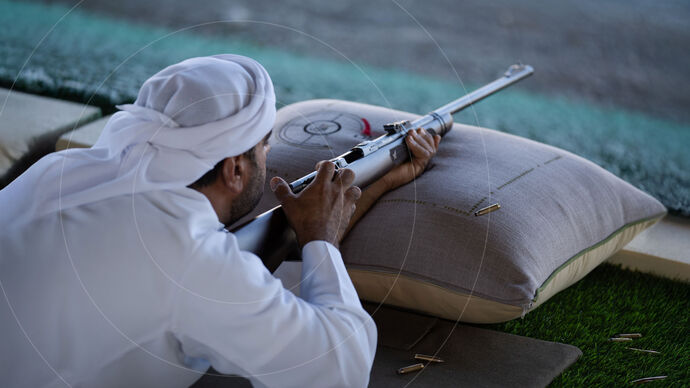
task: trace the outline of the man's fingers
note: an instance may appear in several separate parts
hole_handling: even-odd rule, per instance
[[[334,175],[335,167],[334,163],[327,161],[323,161],[318,164],[317,174],[314,180],[315,184],[323,185],[332,180]]]
[[[432,154],[433,150],[429,150],[427,145],[422,144],[418,138],[418,136],[412,135],[413,136],[408,136],[407,143],[410,150],[412,154],[415,158],[429,158]]]
[[[289,198],[293,198],[294,196],[290,189],[288,184],[282,178],[278,177],[273,177],[270,182],[271,188],[277,200],[282,203]]]
[[[357,186],[350,186],[345,192],[346,203],[348,202],[353,203],[357,201],[361,196],[361,189]]]
[[[429,146],[426,141],[419,133],[419,129],[411,132],[409,137],[412,142],[417,146],[416,148],[420,150],[429,150]],[[414,155],[418,157],[421,155]]]
[[[428,150],[432,151],[433,152],[435,150],[433,138],[429,132],[422,128],[418,128],[416,132],[417,136],[416,135],[416,140],[421,144]]]
[[[438,134],[434,134],[430,131],[420,128],[419,132],[421,136],[429,147],[428,149],[433,153],[435,153],[440,143],[441,138]]]
[[[346,169],[342,169],[338,170],[338,178],[339,182],[343,188],[347,188],[351,186],[354,181],[355,177],[355,174],[353,170],[345,168]]]

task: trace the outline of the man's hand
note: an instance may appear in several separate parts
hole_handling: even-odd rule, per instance
[[[395,167],[382,177],[381,180],[385,185],[387,190],[391,190],[410,182],[420,175],[425,169],[431,159],[435,155],[442,137],[438,135],[432,135],[422,127],[408,132],[405,140],[408,148],[412,155],[412,159],[407,162]]]
[[[408,132],[408,135],[405,140],[408,147],[413,157],[410,160],[396,167],[375,182],[368,186],[357,203],[356,210],[350,221],[349,225],[345,232],[339,235],[339,241],[341,241],[347,233],[384,193],[401,186],[411,181],[423,173],[431,158],[436,154],[441,138],[438,134],[433,136],[421,127],[416,130]]]
[[[331,162],[325,161],[317,164],[317,174],[315,178],[306,188],[296,195],[292,193],[287,183],[279,177],[273,177],[270,182],[271,187],[276,197],[281,203],[288,220],[296,233],[298,241],[301,247],[312,240],[323,240],[338,246],[341,237],[345,231],[355,210],[355,203],[361,195],[361,190],[357,187],[352,185],[355,175],[351,169],[342,169],[335,172],[335,165]]]

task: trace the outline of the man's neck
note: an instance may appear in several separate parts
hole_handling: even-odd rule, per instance
[[[218,193],[211,185],[200,188],[190,187],[204,195],[209,201],[215,212],[220,222],[226,225],[230,222],[229,218],[231,206],[231,203],[225,203],[227,202],[223,196]]]

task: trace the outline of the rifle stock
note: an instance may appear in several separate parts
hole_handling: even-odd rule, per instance
[[[404,141],[407,131],[421,127],[443,136],[452,128],[453,120],[452,115],[461,110],[533,74],[533,67],[526,65],[512,65],[502,77],[411,122],[402,121],[384,125],[387,134],[359,144],[347,152],[331,160],[339,168],[352,169],[355,173],[354,185],[364,187],[373,182],[395,166],[404,162],[410,157]],[[300,252],[295,233],[289,224],[282,208],[278,206],[237,227],[232,230],[238,241],[240,249],[252,252],[262,259],[265,266],[272,272],[286,259],[300,259]],[[315,178],[315,171],[289,184],[292,191],[297,193],[304,189]]]
[[[270,272],[274,272],[282,262],[288,259],[296,260],[301,257],[300,251],[295,232],[290,226],[288,222],[285,214],[281,206],[278,206],[237,227],[231,231],[238,240],[239,249],[246,251],[250,251],[259,257]]]

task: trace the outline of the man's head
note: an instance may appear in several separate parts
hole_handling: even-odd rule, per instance
[[[259,201],[263,192],[268,137],[275,118],[275,94],[269,75],[261,65],[250,58],[227,54],[209,57],[193,58],[171,66],[159,72],[144,83],[134,104],[120,108],[141,117],[142,121],[152,121],[160,124],[154,127],[154,135],[144,139],[159,150],[171,151],[176,159],[159,166],[164,170],[158,175],[178,174],[185,169],[192,177],[183,183],[202,193],[209,199],[221,222],[228,225],[250,211]],[[207,171],[212,162],[216,167]],[[184,159],[193,163],[184,163]]]
[[[217,163],[215,167],[189,186],[205,195],[209,199],[221,222],[227,227],[249,212],[257,205],[263,194],[266,174],[266,158],[270,148],[268,141],[270,133],[251,149],[240,155],[226,158]]]
[[[265,168],[265,153],[256,152],[257,169],[242,153],[257,146],[273,127],[276,113],[274,88],[266,69],[253,59],[237,55],[222,54],[208,57],[191,58],[165,68],[144,82],[134,103],[117,106],[120,111],[112,115],[95,144],[91,148],[51,154],[47,162],[37,164],[2,191],[3,197],[12,199],[18,206],[1,214],[4,220],[18,219],[29,220],[46,214],[119,196],[186,187],[196,181],[220,160],[231,159],[232,166],[225,160],[221,171],[231,192],[238,194],[247,188],[245,195],[234,202],[234,210],[222,213],[224,222],[228,222],[249,208],[259,196]],[[242,177],[241,184],[231,179],[233,174]],[[260,174],[250,181],[250,170]],[[35,187],[45,187],[36,193]],[[56,164],[65,167],[56,170]]]

